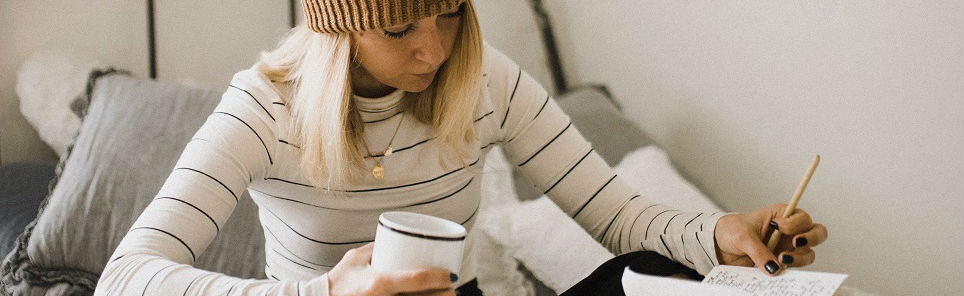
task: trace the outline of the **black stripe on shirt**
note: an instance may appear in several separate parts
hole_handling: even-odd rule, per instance
[[[217,110],[216,114],[223,114],[228,115],[238,120],[247,126],[256,136],[262,144],[266,152],[269,162],[269,164],[273,164],[272,158],[268,149],[264,141],[260,135],[247,123],[245,121],[234,115],[229,113],[218,111]]]
[[[144,290],[142,293],[142,296],[145,295],[148,288],[153,279],[162,271],[168,268],[178,265],[179,264],[172,264],[158,270],[149,280],[145,285]]]
[[[321,270],[302,264],[292,259],[285,256],[280,252],[273,248],[270,249],[281,257],[295,264],[312,270],[321,271]],[[324,266],[327,267],[329,266]]]
[[[476,119],[475,120],[474,122],[477,122],[494,113],[494,110],[492,110],[487,113]]]
[[[193,251],[183,240],[176,236],[166,231],[157,228],[149,227],[138,227],[131,230],[144,229],[146,229],[158,231],[166,234],[176,239],[184,245],[187,250],[191,253],[193,261],[196,261],[196,257],[194,252]]]
[[[363,121],[364,124],[376,123],[390,119],[398,115],[403,113],[405,111],[400,111],[392,115],[381,119],[370,121]]]
[[[479,150],[483,150],[494,144],[496,144],[496,142],[491,142],[493,143],[489,143],[479,148]]]
[[[535,120],[543,110],[547,104],[550,99],[550,96],[547,95],[546,99],[544,103],[537,113],[533,118],[533,120]]]
[[[217,232],[219,232],[219,227],[218,225],[212,217],[204,211],[196,206],[190,203],[180,199],[172,197],[159,197],[155,199],[169,199],[177,201],[185,204],[193,208],[194,208],[206,216],[212,223],[215,227]]]
[[[475,210],[466,220],[461,223],[460,224],[460,225],[464,225],[473,219],[478,212],[480,208],[480,204],[479,206],[477,206]]]
[[[330,245],[346,245],[359,244],[371,242],[374,240],[355,241],[349,242],[327,242],[308,237],[294,229],[294,228],[285,222],[282,218],[266,207],[262,207],[268,212],[276,218],[277,220],[290,229],[290,230],[303,238],[316,243]]]
[[[239,200],[238,196],[226,185],[222,182],[216,178],[210,175],[199,170],[198,170],[191,168],[184,167],[180,168],[176,168],[173,170],[187,170],[196,172],[206,176],[215,181],[225,188],[228,192],[232,194],[232,195],[235,199],[237,202]]]
[[[682,249],[685,250],[686,250],[685,245],[685,241],[684,236],[685,232],[683,232],[680,235],[681,245]],[[683,251],[685,252],[682,255],[683,259],[695,265],[695,263],[687,257],[687,252]]]
[[[619,216],[619,215],[634,199],[640,197],[640,195],[638,194],[632,197],[617,211],[616,215],[614,215],[612,219],[602,233],[604,235],[611,227]]]
[[[108,264],[120,259],[126,256],[126,254],[119,256],[110,260],[108,263]]]
[[[187,286],[182,296],[186,296],[187,295],[187,291],[189,291],[191,286],[199,279],[203,277],[203,275],[199,276],[198,276],[191,281]]]
[[[703,216],[703,213],[699,213],[698,215],[693,218],[684,225],[684,231],[686,227],[697,218],[701,216],[702,214]]]
[[[500,128],[503,128],[505,123],[508,116],[511,105],[511,103],[513,99],[519,84],[521,77],[522,70],[520,66],[518,77],[511,95],[506,107],[506,112],[503,120],[501,124],[500,123]]]
[[[395,153],[403,151],[425,143],[431,140],[435,139],[435,137],[433,137],[418,142],[413,144],[412,145],[397,149],[393,149],[393,153]],[[374,154],[376,155],[365,156],[365,158],[380,157],[385,155],[383,154]]]
[[[267,109],[249,92],[248,91],[233,85],[229,84],[229,88],[230,87],[243,91],[245,93],[255,101],[265,112],[272,120],[272,121],[276,121],[275,119]]]
[[[675,215],[668,220],[664,228],[663,234],[666,234],[668,227],[673,219],[682,214],[683,213],[679,213]]]
[[[247,189],[273,198],[290,201],[296,203],[318,208],[332,210],[337,210],[339,209],[325,207],[300,201],[299,200],[291,199],[266,193],[252,188]]]
[[[557,185],[567,176],[588,156],[593,152],[593,149],[591,149],[576,163],[561,177],[551,186],[546,190],[545,189],[544,194],[546,194],[550,191]]]
[[[230,294],[236,286],[237,282],[236,282],[232,284],[228,291],[225,295],[225,296],[229,296]]]
[[[576,212],[573,216],[573,218],[575,218],[599,193],[619,175],[615,175],[612,177],[604,184],[586,201]]]
[[[661,205],[659,204],[651,204],[651,205],[645,208],[645,209],[638,213],[637,217],[634,219],[631,225],[630,232],[628,233],[632,234],[638,220],[642,215],[644,213],[649,209],[657,205]]]
[[[286,104],[282,102],[272,102],[272,104],[277,105],[286,106]]]
[[[277,140],[282,143],[286,144],[295,148],[301,149],[301,147],[297,145],[293,144],[290,143],[284,140],[279,140],[281,139]]]
[[[418,185],[434,181],[454,173],[462,170],[466,167],[471,167],[478,163],[481,158],[480,158],[464,167],[459,168],[451,171],[439,176],[430,179],[408,184],[395,186],[369,189],[351,190],[341,191],[344,192],[351,192],[355,193],[364,192],[369,192],[387,190],[400,188]]]
[[[295,257],[303,261],[304,262],[318,266],[326,267],[330,267],[329,266],[317,263],[315,263],[299,256],[282,244],[280,239],[271,231],[269,227],[264,226],[263,228],[269,233],[271,237],[273,237],[275,242],[280,246],[291,254]]]
[[[670,260],[671,259],[675,260],[674,256],[671,250],[666,243],[663,235],[659,235],[659,237],[665,249],[666,249],[670,256]]]
[[[673,211],[675,210],[669,209],[671,210],[666,210],[654,216],[650,221],[644,233],[644,240],[648,240],[648,233],[651,226],[658,217],[659,216],[667,212]]]
[[[539,154],[546,148],[550,145],[565,132],[569,129],[568,128],[572,126],[572,122],[568,122],[570,123],[561,131],[547,143],[527,159],[525,161],[518,165],[519,166],[523,166]]]
[[[296,182],[278,178],[274,177],[266,177],[268,178],[264,178],[264,180],[275,180],[291,184],[296,185],[307,187],[314,188],[314,186],[306,184]]]
[[[710,256],[703,245],[698,236],[698,233],[694,233],[694,237],[698,240],[697,241],[701,248],[703,250],[707,257],[710,261],[712,264],[713,260],[711,256]]]
[[[405,207],[413,207],[426,204],[432,203],[443,200],[452,196],[460,192],[466,188],[471,184],[474,179],[474,177],[473,177],[464,185],[460,188],[455,191],[444,196],[433,200],[419,203],[407,206]]]

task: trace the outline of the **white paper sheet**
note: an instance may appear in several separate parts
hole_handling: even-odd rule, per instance
[[[748,295],[760,296],[775,295],[824,296],[833,296],[848,275],[842,274],[793,270],[786,270],[780,276],[772,277],[755,268],[723,265],[715,267],[703,280],[704,284],[727,287],[736,288]]]
[[[732,266],[716,266],[706,277],[702,283],[671,278],[646,275],[636,273],[626,268],[622,278],[623,289],[627,296],[672,295],[693,295],[758,296],[781,295],[814,296],[832,296],[846,278],[847,274],[842,274],[789,270],[783,272],[780,276],[772,277],[755,268]]]
[[[636,273],[632,271],[627,267],[624,271],[623,276],[621,281],[623,286],[624,293],[628,296],[678,296],[701,295],[740,296],[746,295],[733,288],[702,284],[696,281],[654,276]]]

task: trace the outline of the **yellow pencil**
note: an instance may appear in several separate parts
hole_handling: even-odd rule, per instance
[[[788,218],[795,209],[815,170],[820,160],[820,156],[816,155],[804,177],[784,211],[783,218]],[[780,230],[774,230],[769,239],[767,246],[771,251],[775,250],[781,236]]]

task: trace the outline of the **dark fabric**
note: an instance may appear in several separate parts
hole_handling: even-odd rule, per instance
[[[456,295],[461,296],[483,296],[482,291],[478,287],[478,283],[477,279],[473,279],[473,280],[466,283],[456,289]]]
[[[676,274],[682,274],[693,279],[702,280],[702,276],[694,270],[688,268],[655,252],[647,251],[639,251],[621,255],[611,259],[603,264],[587,277],[559,296],[598,295],[625,295],[621,283],[623,271],[627,266],[633,271],[639,273],[658,276],[668,276]]]
[[[55,164],[29,163],[17,163],[0,167],[0,256],[7,254],[13,249],[16,239],[24,230],[27,225],[37,216],[38,209],[48,192],[48,184],[53,177]]]

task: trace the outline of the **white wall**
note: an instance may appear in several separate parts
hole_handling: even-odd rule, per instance
[[[673,159],[709,193],[729,210],[746,210],[789,199],[815,152],[823,158],[800,205],[830,229],[830,240],[817,249],[818,261],[810,269],[851,274],[846,284],[887,295],[961,295],[964,269],[964,113],[963,10],[961,1],[917,1],[910,3],[875,1],[659,1],[616,0],[600,6],[598,0],[549,1],[568,77],[575,83],[604,82],[627,108],[626,112],[668,149]]]
[[[1,0],[0,6],[0,109],[0,164],[24,161],[56,162],[56,155],[39,138],[33,129],[20,114],[18,100],[14,91],[17,70],[22,62],[37,50],[58,50],[92,58],[131,72],[138,77],[149,77],[147,9],[145,1],[95,0],[78,2],[45,0],[35,1],[13,1]],[[283,37],[289,26],[287,0],[202,1],[172,0],[155,2],[155,17],[157,61],[157,79],[164,81],[177,81],[202,87],[225,89],[233,74],[252,65],[256,61],[261,50],[270,49]]]
[[[258,60],[258,53],[263,50],[272,49],[289,29],[288,0],[199,1],[187,0],[170,0],[168,1],[155,1],[156,9],[158,80],[181,81],[215,89],[226,89],[234,73],[250,67]],[[300,0],[295,3],[300,10]]]
[[[36,133],[20,114],[18,101],[14,91],[16,72],[22,62],[37,50],[51,49],[68,51],[115,65],[121,65],[136,75],[143,77],[147,74],[147,42],[146,7],[143,1],[100,0],[78,1],[61,1],[49,0],[23,1],[1,0],[0,5],[0,158],[3,164],[24,161],[57,161],[54,152],[40,140]]]

